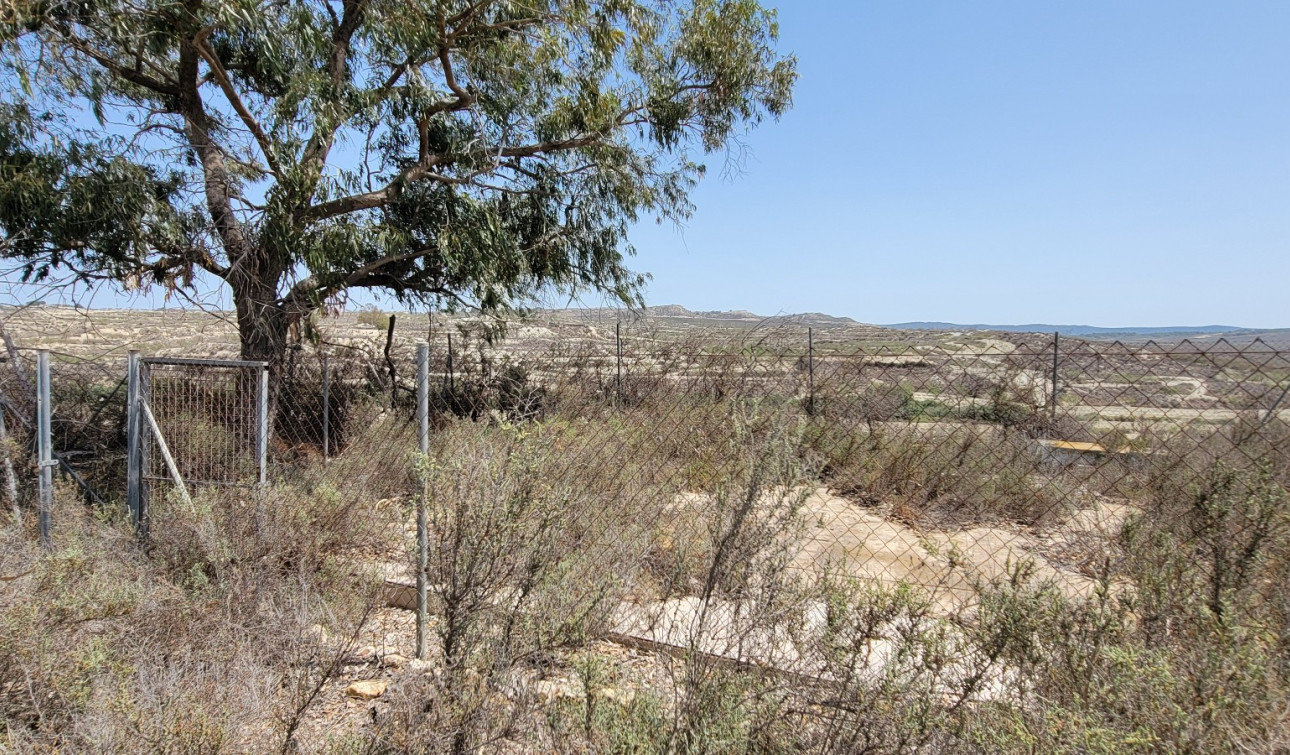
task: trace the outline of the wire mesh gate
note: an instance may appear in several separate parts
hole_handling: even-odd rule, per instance
[[[254,487],[263,486],[267,480],[268,416],[269,391],[267,363],[254,361],[171,358],[142,358],[132,351],[129,364],[128,458],[129,462],[127,498],[133,521],[141,536],[148,534],[150,490],[160,484],[172,483],[181,497],[188,500],[190,486]]]

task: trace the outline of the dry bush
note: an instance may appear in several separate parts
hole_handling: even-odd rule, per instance
[[[428,463],[426,489],[432,580],[441,622],[443,652],[449,668],[465,661],[486,634],[499,625],[489,614],[498,609],[506,619],[499,639],[508,654],[536,652],[583,638],[603,618],[607,600],[614,599],[632,570],[632,554],[620,551],[619,544],[639,540],[637,533],[620,529],[641,524],[603,508],[612,501],[601,492],[567,485],[545,473],[550,444],[538,428],[501,427],[499,433],[477,426],[459,425],[451,430],[467,437],[444,440],[453,452]],[[560,616],[559,623],[549,626],[523,619],[527,615],[548,619]],[[588,579],[592,567],[606,580]],[[511,636],[522,630],[525,637]]]
[[[1145,510],[1125,527],[1114,556],[1106,559],[1098,589],[1089,600],[1072,600],[1054,596],[1043,609],[1010,612],[1038,622],[1036,654],[1018,685],[1019,703],[986,709],[964,725],[970,736],[990,750],[1116,752],[1128,749],[1179,752],[1280,752],[1290,746],[1290,612],[1282,585],[1290,575],[1290,505],[1286,484],[1286,451],[1280,429],[1268,428],[1259,438],[1216,437],[1185,454],[1156,459]]]
[[[384,330],[388,327],[390,315],[375,308],[367,308],[359,311],[356,316],[358,324],[382,330]]]
[[[545,728],[534,733],[540,745],[567,752],[682,752],[693,753],[783,750],[797,735],[784,718],[786,699],[783,681],[772,669],[740,660],[755,658],[773,666],[789,648],[792,635],[783,633],[808,604],[798,578],[788,567],[793,549],[793,537],[807,473],[796,453],[801,431],[801,417],[762,412],[766,407],[746,406],[725,416],[730,427],[723,440],[730,464],[708,494],[678,500],[675,509],[700,511],[696,519],[668,519],[699,526],[694,561],[696,585],[678,594],[663,594],[660,601],[634,604],[637,618],[658,623],[658,629],[683,644],[685,652],[665,688],[643,690],[626,701],[602,696],[599,691],[613,684],[613,671],[595,656],[584,655],[574,664],[584,692],[580,698],[557,704],[547,712]],[[669,625],[664,608],[670,605],[690,605],[695,608],[681,624]]]
[[[344,539],[348,522],[337,519],[330,503],[281,495],[265,506],[256,529],[253,506],[230,495],[198,494],[193,509],[174,501],[157,501],[151,550],[146,555],[137,546],[127,524],[113,517],[97,516],[62,490],[56,501],[58,516],[54,550],[43,552],[29,535],[8,527],[0,536],[0,733],[0,744],[18,751],[257,752],[287,748],[299,719],[314,701],[319,683],[336,673],[343,646],[323,646],[309,628],[324,622],[344,638],[360,628],[374,597],[373,584],[357,580],[330,559],[327,552]]]
[[[826,578],[818,587],[825,614],[821,631],[809,640],[810,648],[820,660],[820,674],[814,685],[803,685],[794,690],[795,705],[812,712],[802,723],[801,749],[814,752],[903,752],[980,751],[966,731],[982,709],[1014,703],[1019,669],[1032,658],[1045,606],[1060,594],[1049,586],[1029,582],[1030,567],[1023,563],[979,587],[980,597],[976,621],[966,624],[941,617],[922,590],[910,585],[866,585],[850,579]]]
[[[398,729],[381,735],[410,747],[466,753],[509,733],[525,712],[517,674],[544,666],[557,649],[581,644],[602,630],[643,559],[649,523],[641,511],[613,511],[610,492],[576,485],[552,454],[558,438],[538,425],[520,426],[457,422],[437,434],[432,456],[422,462],[429,537],[429,585],[442,671],[435,679],[406,690],[397,715]]]
[[[504,356],[499,359],[475,359],[456,363],[453,380],[431,386],[430,406],[435,414],[472,419],[497,418],[512,422],[520,422],[542,419],[548,412],[548,390],[531,376],[533,366],[524,361]]]
[[[289,450],[297,454],[308,448],[321,455],[323,444],[323,375],[321,367],[290,365],[288,374],[279,381],[275,405],[274,440],[280,452]],[[354,436],[362,436],[370,416],[364,405],[369,402],[383,403],[388,406],[388,395],[375,400],[360,388],[365,381],[351,363],[332,368],[328,388],[328,444],[331,455],[339,455]]]
[[[799,513],[814,473],[797,454],[806,423],[794,412],[777,411],[775,407],[751,405],[733,413],[726,453],[731,462],[725,478],[713,488],[708,548],[697,612],[687,629],[687,663],[676,679],[677,696],[666,737],[672,749],[683,752],[699,752],[783,749],[797,734],[782,721],[787,702],[775,666],[787,665],[795,632],[811,600],[802,578],[790,569],[801,525]]]
[[[641,437],[639,428],[618,423],[568,425],[562,422],[522,425],[455,423],[439,433],[425,469],[430,546],[429,583],[441,672],[398,690],[395,715],[373,735],[376,748],[465,752],[509,742],[515,746],[618,747],[647,751],[732,752],[772,741],[782,695],[774,675],[750,675],[711,659],[713,651],[740,653],[737,643],[748,642],[774,657],[780,622],[806,604],[789,568],[796,514],[809,476],[797,455],[802,420],[745,406],[740,414],[727,411],[722,439],[730,462],[697,502],[699,511],[686,528],[666,532],[659,521],[682,522],[675,488],[655,489],[656,498],[629,496],[655,462],[679,470],[682,462],[654,437]],[[675,596],[670,584],[649,572],[665,537],[692,536],[691,573],[678,593],[707,605],[685,636],[693,655],[674,681],[679,695],[670,701],[647,693],[624,705],[588,696],[575,711],[557,707],[543,715],[524,682],[543,673],[562,649],[579,648],[609,628],[609,617],[627,593],[646,611],[653,600]],[[592,463],[609,441],[638,448],[645,458],[616,457],[607,464]],[[594,678],[591,659],[578,673]]]
[[[297,454],[273,465],[273,477],[306,495],[316,486],[335,492],[351,505],[364,505],[384,499],[409,498],[418,488],[414,464],[418,443],[418,425],[414,414],[405,407],[390,408],[384,396],[356,396],[347,404],[341,445],[332,445],[332,457],[326,464],[315,454]]]
[[[1041,470],[1041,457],[1026,436],[991,426],[884,423],[873,428],[817,424],[807,437],[806,450],[819,458],[825,483],[847,496],[865,505],[892,505],[898,517],[927,526],[948,527],[984,521],[1009,521],[1032,525],[1056,520],[1074,504],[1071,482]]]

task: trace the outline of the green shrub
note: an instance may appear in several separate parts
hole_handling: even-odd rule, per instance
[[[372,309],[365,309],[358,312],[357,317],[358,324],[379,329],[383,331],[387,329],[389,324],[390,315],[374,308]]]

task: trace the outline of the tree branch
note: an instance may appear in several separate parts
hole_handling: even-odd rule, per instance
[[[196,49],[209,66],[216,82],[244,124],[253,135],[261,150],[273,175],[280,175],[280,169],[270,139],[256,120],[234,88],[230,79],[215,53],[203,37],[195,42]]]
[[[343,15],[333,34],[331,51],[327,64],[327,70],[332,86],[338,89],[344,82],[344,77],[352,37],[361,23],[367,0],[345,0],[343,4]],[[315,130],[302,154],[301,164],[320,177],[337,132],[343,119],[337,118],[335,122],[324,125],[319,123],[315,123]]]
[[[232,266],[236,266],[238,259],[248,248],[242,226],[235,214],[231,203],[232,184],[223,149],[210,136],[211,125],[203,105],[198,87],[198,52],[194,43],[190,42],[181,46],[179,60],[179,72],[181,87],[177,97],[179,114],[184,118],[189,145],[198,158],[203,170],[205,200],[214,226],[221,239]]]
[[[479,13],[488,6],[494,4],[495,0],[481,0],[469,6],[446,20],[446,25],[451,26],[456,26],[465,21],[471,20],[479,15]],[[442,17],[442,10],[440,14]]]
[[[445,82],[449,88],[456,96],[459,101],[469,100],[473,102],[473,97],[459,85],[454,72],[450,58],[450,41],[447,29],[447,25],[442,8],[437,11],[440,37],[440,43],[438,49],[438,57],[443,70]]]
[[[87,43],[63,27],[60,31],[74,49],[92,59],[105,69],[129,82],[160,94],[172,97],[178,97],[181,91],[177,85],[161,81],[145,74],[140,71],[121,65],[110,58],[95,50]]]
[[[406,184],[428,179],[454,183],[464,183],[471,180],[454,178],[435,173],[430,169],[437,166],[449,166],[460,162],[481,159],[522,158],[543,154],[567,151],[592,145],[604,138],[605,134],[595,133],[567,139],[535,143],[527,145],[477,150],[462,156],[433,155],[404,170],[384,187],[374,191],[342,197],[309,207],[304,213],[307,220],[319,220],[383,206],[396,198]]]
[[[311,276],[299,281],[281,301],[289,308],[302,309],[311,305],[311,299],[316,301],[325,299],[355,285],[387,265],[413,260],[430,254],[432,250],[418,250],[418,251],[386,256],[360,267],[340,281],[326,284]]]

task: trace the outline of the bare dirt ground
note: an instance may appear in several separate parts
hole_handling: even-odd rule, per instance
[[[1019,527],[980,526],[954,531],[922,532],[861,507],[821,487],[805,493],[800,511],[801,528],[790,545],[792,570],[807,580],[828,575],[891,588],[905,584],[929,597],[945,619],[969,617],[977,582],[1001,577],[1022,560],[1033,564],[1035,577],[1050,581],[1072,596],[1090,594],[1093,580],[1067,561],[1050,558],[1050,554],[1102,549],[1135,510],[1130,504],[1103,499],[1037,534]],[[804,635],[746,629],[748,607],[727,601],[690,596],[667,600],[623,603],[614,614],[610,636],[578,652],[595,656],[610,671],[595,690],[587,690],[568,652],[546,669],[530,669],[517,677],[508,693],[515,700],[542,707],[591,694],[621,704],[643,690],[662,695],[674,686],[678,657],[690,649],[733,661],[769,666],[787,674],[815,675],[820,664],[810,651],[812,632],[819,632],[825,607],[816,603],[797,607],[809,619]],[[439,666],[433,642],[429,658],[416,661],[414,613],[387,606],[376,611],[357,637],[333,637],[318,629],[334,648],[349,647],[341,673],[324,687],[301,727],[300,740],[313,750],[338,743],[347,735],[379,725],[397,703],[400,688],[420,678],[433,678]],[[412,566],[406,544],[400,539],[370,558],[384,577],[411,584]],[[383,693],[373,699],[361,699],[352,693],[355,682],[378,682]],[[871,673],[878,673],[887,659],[889,641],[875,639]],[[677,505],[703,506],[705,496],[683,495]]]
[[[796,576],[809,582],[824,578],[892,589],[905,584],[931,601],[938,616],[950,621],[970,617],[980,584],[1002,577],[1025,561],[1037,579],[1050,582],[1071,596],[1089,596],[1095,583],[1070,554],[1102,552],[1136,509],[1128,503],[1102,499],[1039,531],[1017,526],[978,526],[952,531],[921,531],[860,506],[823,488],[802,491],[797,530],[783,546],[790,557],[788,567]],[[805,630],[790,637],[775,630],[747,631],[749,606],[721,599],[706,601],[693,595],[659,601],[637,598],[621,604],[612,617],[609,639],[595,649],[613,664],[627,664],[618,677],[665,675],[669,654],[695,650],[737,662],[752,662],[793,674],[813,675],[819,663],[807,649],[822,626],[824,605],[812,602],[796,608],[809,619]],[[380,716],[383,702],[360,703],[344,696],[349,680],[375,678],[394,683],[406,672],[431,673],[424,663],[385,668],[378,660],[385,652],[411,658],[414,636],[409,612],[386,608],[356,644],[371,646],[361,654],[371,660],[353,669],[327,693],[334,699],[319,715],[320,719],[366,725],[366,715]],[[385,555],[375,554],[381,574],[412,589],[411,550],[394,543]],[[577,697],[580,684],[569,669],[530,680],[543,698]],[[682,494],[675,505],[685,508],[711,506],[711,499],[701,494]],[[883,663],[883,652],[874,653],[874,664]]]
[[[801,528],[785,546],[791,558],[789,567],[808,580],[840,578],[892,588],[905,584],[923,593],[945,617],[958,616],[973,606],[979,584],[1007,575],[1008,570],[1024,561],[1032,565],[1035,578],[1052,583],[1071,596],[1089,595],[1094,580],[1066,559],[1054,559],[1049,556],[1076,548],[1104,550],[1136,508],[1124,501],[1100,500],[1090,507],[1076,510],[1064,520],[1038,531],[1020,526],[976,526],[949,531],[939,530],[922,531],[860,506],[822,487],[805,494],[799,513]],[[654,621],[650,639],[684,646],[686,608],[664,610],[674,618],[667,622]],[[703,496],[686,496],[686,506],[702,505]],[[636,616],[619,627],[624,634],[631,634]]]
[[[919,530],[876,508],[865,508],[823,487],[807,491],[800,510],[801,528],[787,544],[790,568],[807,580],[827,575],[890,588],[907,584],[929,599],[946,620],[970,614],[979,583],[1003,576],[1020,561],[1031,563],[1035,575],[1073,596],[1090,594],[1094,583],[1083,556],[1102,552],[1136,510],[1129,502],[1098,498],[1044,528],[980,524],[956,530]],[[908,333],[855,324],[819,323],[816,348],[864,352],[865,359],[836,359],[833,365],[857,371],[857,390],[881,381],[910,387],[911,398],[957,410],[989,404],[989,398],[955,393],[952,380],[966,376],[1009,383],[1012,391],[1041,407],[1050,399],[1048,374],[1035,365],[1009,362],[1026,348],[1037,352],[1038,340],[967,333]],[[1129,355],[1082,363],[1072,357],[1061,385],[1060,413],[1092,426],[1137,432],[1154,424],[1176,429],[1191,423],[1218,425],[1253,415],[1260,403],[1224,398],[1224,391],[1253,377],[1274,395],[1280,373],[1262,366],[1232,368],[1221,362],[1198,361],[1192,374],[1166,363],[1156,375],[1143,372],[1146,362]],[[670,649],[691,648],[737,661],[764,663],[794,673],[813,674],[813,661],[800,638],[742,632],[745,607],[735,602],[703,601],[693,595],[664,601],[644,599],[621,605],[613,618],[612,641],[599,642],[590,650],[610,660],[624,691],[604,693],[612,697],[646,685],[666,689]],[[129,347],[157,356],[236,357],[236,332],[226,319],[199,312],[84,311],[45,307],[5,313],[5,330],[23,348],[54,348],[62,357],[121,360]],[[411,612],[389,607],[380,609],[349,646],[342,674],[320,691],[322,703],[306,719],[301,738],[317,746],[382,720],[399,686],[414,677],[434,673],[435,663],[413,661],[415,636]],[[768,344],[767,374],[802,377],[790,355],[803,352],[803,322],[775,323],[784,333],[761,332],[764,321],[751,317],[709,317],[668,313],[630,323],[628,369],[650,363],[651,353],[715,328],[733,340]],[[469,347],[492,355],[533,356],[556,346],[585,347],[612,354],[616,317],[599,310],[593,313],[547,312],[512,329],[511,338],[494,347],[475,336]],[[374,503],[374,519],[389,527],[380,548],[346,555],[358,568],[379,570],[382,578],[411,583],[414,526],[398,501]],[[468,317],[399,315],[394,343],[405,355],[417,341],[442,342],[454,332],[458,349],[478,322]],[[335,353],[378,353],[386,332],[351,313],[323,320],[324,344]],[[517,680],[513,694],[550,702],[587,693],[568,663]],[[366,701],[349,691],[353,683],[383,681],[388,692]],[[692,493],[677,505],[705,506],[704,496]],[[821,605],[796,607],[819,622]],[[1290,421],[1290,405],[1283,405],[1277,416]],[[1118,400],[1135,393],[1136,405]]]

